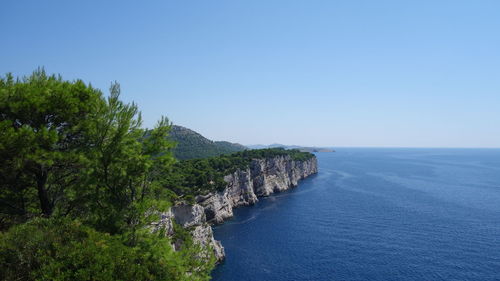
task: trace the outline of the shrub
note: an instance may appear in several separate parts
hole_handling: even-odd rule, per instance
[[[187,246],[185,251],[175,252],[171,248],[169,239],[146,232],[141,234],[136,245],[132,246],[127,245],[127,240],[122,236],[99,232],[79,222],[66,219],[48,219],[38,218],[26,223],[12,227],[9,231],[0,234],[0,273],[4,280],[72,280],[76,281],[89,280],[206,280],[212,265],[208,263],[203,267],[204,263],[186,254],[194,251]]]

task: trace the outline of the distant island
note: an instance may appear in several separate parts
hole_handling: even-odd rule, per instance
[[[331,148],[321,147],[313,147],[294,145],[286,145],[280,144],[274,143],[276,144],[266,145],[247,145],[248,148],[253,149],[277,148],[294,149],[304,152],[335,152],[335,150]]]

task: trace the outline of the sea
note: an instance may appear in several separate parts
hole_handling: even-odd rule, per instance
[[[308,280],[438,280],[477,281],[500,280],[500,149],[432,149],[388,148],[340,148],[332,153],[317,153],[319,173],[301,181],[298,187],[264,198],[255,205],[236,209],[234,218],[214,228],[215,238],[221,241],[226,251],[226,260],[213,271],[212,278],[219,281]]]

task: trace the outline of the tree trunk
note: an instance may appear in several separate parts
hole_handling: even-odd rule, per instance
[[[47,172],[42,171],[41,173],[37,174],[36,179],[37,183],[38,195],[40,201],[40,205],[42,210],[42,214],[46,216],[50,216],[52,212],[52,207],[50,203],[45,185],[46,185],[47,177]]]

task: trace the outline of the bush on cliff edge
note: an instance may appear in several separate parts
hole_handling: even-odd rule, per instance
[[[26,223],[13,227],[7,232],[0,234],[0,273],[4,280],[111,280],[189,280],[204,279],[201,271],[208,269],[203,267],[204,263],[189,256],[189,246],[178,252],[173,252],[168,239],[159,239],[158,235],[147,232],[140,233],[136,246],[131,247],[126,244],[123,236],[99,232],[92,228],[84,225],[80,222],[67,219],[50,219],[38,218]],[[198,272],[190,272],[194,268],[198,268]]]

